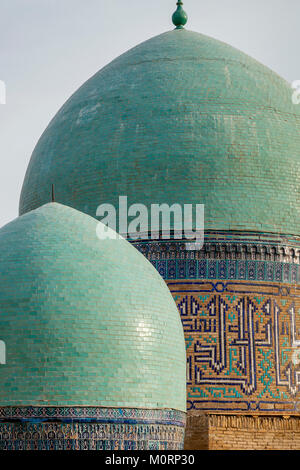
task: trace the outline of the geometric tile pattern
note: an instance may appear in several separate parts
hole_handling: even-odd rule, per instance
[[[183,449],[185,418],[185,413],[171,410],[114,409],[96,408],[70,408],[21,407],[17,408],[0,408],[0,450],[172,450],[178,450]]]
[[[187,408],[190,413],[199,410],[239,412],[300,412],[300,357],[300,294],[299,237],[265,233],[226,231],[205,231],[205,244],[200,251],[187,250],[184,241],[141,241],[132,243],[156,268],[167,284],[177,304],[184,328],[187,354]]]
[[[184,327],[187,353],[187,366],[188,410],[265,411],[300,411],[300,288],[293,285],[270,283],[255,283],[244,281],[174,281],[167,282],[179,309]]]
[[[258,233],[253,234],[245,233],[240,234],[227,232],[221,234],[207,231],[205,235],[205,244],[201,250],[186,250],[185,242],[172,240],[166,241],[141,241],[133,243],[136,248],[152,263],[164,279],[228,279],[275,282],[300,283],[300,240],[296,237],[280,236]]]
[[[50,421],[54,419],[57,421],[89,421],[105,423],[111,423],[115,422],[122,423],[129,423],[133,421],[151,424],[172,424],[182,426],[185,421],[185,413],[177,410],[158,409],[126,408],[81,407],[57,407],[53,406],[49,407],[23,406],[17,407],[0,407],[0,422],[5,421],[35,421]]]
[[[288,282],[300,284],[300,268],[299,264],[268,261],[242,260],[190,259],[179,259],[157,260],[151,260],[153,265],[164,279],[234,279],[239,280]]]

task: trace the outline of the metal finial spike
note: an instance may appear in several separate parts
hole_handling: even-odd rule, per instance
[[[172,18],[173,23],[176,27],[176,29],[183,29],[186,24],[188,20],[188,16],[186,12],[184,11],[182,7],[183,3],[181,0],[178,0],[177,3],[177,9],[173,15]]]
[[[51,194],[52,198],[52,203],[55,202],[55,195],[54,188],[54,184],[52,184],[52,196]]]

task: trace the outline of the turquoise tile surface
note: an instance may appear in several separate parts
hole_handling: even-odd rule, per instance
[[[174,30],[150,39],[122,55],[91,78],[69,99],[49,125],[39,142],[32,156],[24,183],[20,203],[20,212],[24,213],[50,201],[51,185],[55,184],[56,200],[95,217],[97,206],[102,203],[113,203],[117,208],[119,195],[128,195],[128,204],[143,203],[149,206],[153,203],[205,204],[205,228],[214,230],[251,230],[279,233],[300,234],[299,201],[300,165],[300,107],[292,103],[293,91],[288,83],[264,66],[241,52],[217,40],[186,30]]]
[[[183,331],[179,314],[168,288],[153,266],[133,247],[125,240],[99,240],[96,234],[97,220],[63,205],[53,203],[48,204],[17,219],[0,230],[0,338],[5,342],[7,351],[7,364],[0,366],[0,406],[90,406],[146,408],[165,408],[186,411],[186,358]]]

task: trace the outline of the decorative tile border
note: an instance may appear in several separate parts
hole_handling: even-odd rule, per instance
[[[0,450],[116,450],[182,450],[184,441],[184,428],[176,426],[140,424],[117,424],[75,423],[0,423]]]
[[[252,401],[224,400],[218,399],[220,400],[188,400],[188,411],[207,411],[230,412],[248,412],[255,413],[253,412],[269,413],[288,414],[298,414],[300,411],[300,402],[272,401],[273,400],[265,401]]]
[[[64,421],[68,422],[73,421],[108,423],[139,423],[172,425],[185,427],[186,414],[177,410],[164,410],[120,408],[82,407],[0,407],[0,422],[9,420],[14,421],[32,421],[37,422],[38,420],[45,421]]]
[[[241,280],[273,282],[283,282],[295,284],[300,284],[300,266],[296,264],[292,264],[276,262],[244,260],[233,260],[197,259],[192,260],[182,259],[174,259],[170,260],[150,260],[164,280],[180,279],[210,279],[233,280]]]
[[[206,279],[239,280],[296,283],[300,283],[300,239],[291,236],[273,237],[262,234],[249,234],[245,233],[233,234],[229,232],[219,233],[214,232],[205,234],[205,243],[202,250],[196,251],[186,250],[185,244],[181,241],[140,241],[133,244],[154,266],[163,278],[167,280],[178,279]]]
[[[0,409],[0,450],[179,450],[183,449],[186,414],[175,410],[116,409],[111,408],[51,407],[6,407]]]

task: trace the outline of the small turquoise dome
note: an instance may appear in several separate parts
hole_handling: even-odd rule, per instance
[[[119,195],[128,195],[128,204],[143,203],[148,207],[152,204],[205,204],[205,230],[248,230],[293,234],[300,234],[300,107],[292,103],[293,91],[288,83],[264,66],[237,50],[217,40],[183,29],[176,29],[149,40],[129,51],[101,70],[81,87],[66,103],[51,122],[34,150],[24,182],[20,203],[20,214],[36,208],[48,201],[52,183],[55,184],[57,200],[95,217],[98,204],[110,203],[117,207]]]
[[[99,240],[96,234],[97,220],[59,204],[48,204],[17,219],[0,230],[0,340],[6,344],[6,364],[0,366],[0,407],[15,406],[93,406],[186,410],[186,361],[183,331],[178,311],[169,290],[152,265],[124,239]]]

